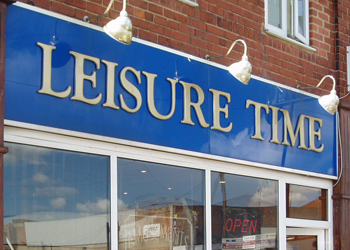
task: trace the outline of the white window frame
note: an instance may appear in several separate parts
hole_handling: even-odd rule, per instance
[[[304,17],[306,21],[305,30],[305,36],[300,33],[299,30],[299,21],[298,17],[299,15],[298,10],[299,12],[298,4],[298,0],[294,0],[294,18],[293,16],[294,21],[293,34],[296,38],[303,42],[304,44],[309,45],[309,0],[305,0],[304,3],[304,7],[305,17]]]
[[[46,147],[93,154],[106,155],[110,157],[111,226],[110,237],[111,243],[110,250],[118,250],[118,225],[113,221],[118,221],[117,163],[118,157],[158,163],[203,170],[205,171],[206,195],[205,207],[206,233],[206,249],[211,249],[212,244],[211,233],[211,172],[213,171],[246,176],[251,177],[263,178],[278,181],[278,239],[278,245],[279,249],[286,249],[286,238],[288,227],[296,227],[304,229],[309,229],[315,232],[324,232],[325,238],[325,250],[329,250],[333,249],[333,213],[332,192],[333,188],[332,179],[322,178],[318,175],[313,176],[299,173],[295,171],[282,171],[276,170],[281,168],[271,168],[271,166],[256,163],[199,153],[136,142],[89,134],[11,121],[5,120],[5,132],[4,134],[5,142],[11,142],[29,145]],[[291,184],[327,189],[327,208],[328,214],[327,221],[320,221],[286,218],[286,184]]]
[[[287,0],[281,0],[281,17],[282,15],[281,23],[282,21],[281,25],[282,27],[280,28],[270,24],[268,19],[269,15],[268,2],[271,1],[275,1],[273,0],[266,0],[265,3],[265,30],[269,31],[281,36],[287,37],[287,18],[283,18],[287,16]]]
[[[198,7],[199,6],[197,2],[198,1],[192,0],[179,0],[179,1],[194,7]]]
[[[285,218],[285,226],[293,228],[305,229],[305,233],[306,232],[310,233],[309,229],[314,231],[316,236],[317,231],[319,234],[322,230],[324,237],[319,239],[324,239],[324,247],[317,249],[332,250],[333,248],[333,202],[332,198],[333,194],[333,184],[330,182],[328,188],[325,188],[321,183],[317,181],[313,181],[305,182],[301,180],[297,180],[285,179],[285,184],[283,185],[290,184],[297,185],[307,187],[318,188],[327,190],[327,221],[315,220],[300,219],[290,218]],[[317,243],[320,244],[322,243]]]
[[[268,2],[276,0],[265,0],[265,30],[271,34],[292,42],[302,44],[308,47],[309,45],[309,31],[310,33],[309,26],[309,0],[305,0],[304,8],[305,12],[305,19],[307,22],[305,29],[305,37],[299,32],[298,5],[298,0],[291,0],[292,5],[291,7],[293,12],[291,17],[288,17],[289,13],[288,12],[287,0],[281,0],[281,17],[282,15],[281,23],[281,28],[275,26],[269,23],[269,17]],[[288,37],[288,20],[291,18],[292,21],[291,34],[292,38]]]

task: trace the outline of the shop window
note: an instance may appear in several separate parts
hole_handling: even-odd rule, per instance
[[[313,220],[320,220],[327,221],[327,190],[318,188],[287,184],[286,188],[287,196],[287,217],[290,218],[304,219]]]
[[[204,170],[199,170],[133,160],[118,158],[118,227],[119,249],[131,250],[132,249],[159,249],[164,250],[201,249],[205,249],[204,240],[205,227],[204,223],[205,213],[204,209],[205,199],[205,191]]]
[[[278,249],[277,241],[278,188],[278,182],[271,180],[214,172],[213,171],[212,176],[212,249]]]
[[[265,7],[265,29],[270,32],[276,35],[283,37],[287,37],[302,43],[309,46],[309,0],[267,0]]]
[[[118,249],[129,250],[147,249],[160,250],[251,249],[275,250],[280,249],[292,250],[297,249],[331,249],[332,243],[332,181],[292,174],[275,171],[248,166],[204,159],[163,152],[156,150],[135,148],[118,144],[118,151],[114,151],[115,145],[109,142],[98,144],[98,149],[93,148],[96,141],[71,137],[68,145],[66,136],[51,138],[49,133],[38,133],[28,130],[29,138],[37,138],[31,143],[41,143],[44,147],[8,142],[4,144],[10,149],[4,159],[4,230],[5,250],[9,250],[13,245],[15,250],[114,250]],[[23,130],[7,130],[7,140],[15,138],[17,142],[27,143],[32,142],[26,137],[21,138],[18,134],[24,134]],[[97,150],[105,155],[100,155],[49,148],[55,139],[55,144],[76,150],[93,152]],[[126,155],[131,159],[121,158]]]
[[[5,143],[9,150],[4,159],[4,236],[7,243],[5,250],[11,245],[16,249],[35,249],[48,250],[59,249],[63,250],[80,249],[87,250],[92,249],[107,250],[108,229],[110,218],[109,157],[47,148],[10,143]]]

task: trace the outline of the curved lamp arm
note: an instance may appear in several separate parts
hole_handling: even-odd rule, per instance
[[[340,98],[337,96],[335,88],[336,84],[335,78],[331,75],[325,75],[315,87],[300,87],[300,85],[297,86],[298,89],[313,88],[318,88],[323,82],[326,78],[331,78],[333,82],[333,87],[331,91],[330,90],[330,94],[322,96],[318,99],[319,104],[328,112],[333,115],[336,113],[338,107],[339,101]]]
[[[327,77],[332,79],[333,81],[333,87],[331,91],[335,91],[336,82],[334,77],[331,75],[327,75],[323,77],[316,87],[317,88],[320,86],[325,79],[326,77],[327,79]]]
[[[237,43],[237,42],[241,42],[244,46],[244,53],[242,57],[243,59],[243,57],[247,57],[247,46],[244,40],[240,39],[236,39],[238,40],[235,40],[231,46],[226,54],[221,56],[212,56],[212,57],[208,55],[205,56],[205,59],[209,60],[213,58],[220,58],[225,57],[229,55],[233,48]]]
[[[106,15],[110,10],[115,0],[111,0],[107,8],[103,14],[95,15],[97,16],[87,17],[89,16],[84,16],[83,20],[86,22],[88,22],[92,19],[99,18]],[[126,7],[126,0],[123,0],[123,10],[121,11],[125,11]]]

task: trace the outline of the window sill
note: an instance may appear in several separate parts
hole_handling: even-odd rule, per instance
[[[190,0],[178,0],[184,3],[194,7],[198,7],[199,6],[198,3]]]
[[[306,45],[302,43],[292,39],[288,37],[283,36],[274,32],[269,30],[265,30],[268,34],[279,38],[286,41],[294,44],[298,46],[313,52],[317,51],[316,50],[316,49],[308,45]]]

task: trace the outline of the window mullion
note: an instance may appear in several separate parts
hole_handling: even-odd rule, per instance
[[[211,218],[212,214],[211,209],[211,171],[210,169],[206,169],[205,172],[205,189],[206,194],[205,211],[205,225],[206,231],[205,229],[206,241],[206,249],[211,249],[212,247],[212,227]]]
[[[285,36],[287,36],[288,22],[288,14],[287,1],[282,0],[282,29]]]
[[[284,179],[280,179],[279,182],[279,188],[278,193],[279,197],[278,208],[278,235],[279,249],[287,249],[286,240],[286,208],[287,210],[286,202],[286,183]]]
[[[333,204],[332,200],[333,192],[333,188],[329,188],[328,190],[327,205],[328,216],[327,221],[328,221],[330,226],[326,232],[327,243],[326,244],[326,249],[332,249],[333,245],[333,233],[332,235],[333,229]]]
[[[294,36],[305,44],[309,45],[309,4],[308,0],[301,1],[299,0],[294,0],[293,14],[294,24],[293,23],[294,27],[293,33]],[[302,2],[303,6],[302,5],[303,13],[303,23],[300,23],[299,16],[299,11],[300,3],[298,2]],[[299,26],[302,29],[304,30],[299,30]]]
[[[110,245],[110,250],[118,250],[118,186],[117,179],[118,181],[117,174],[117,156],[118,155],[114,154],[110,156],[110,172],[111,204],[111,215],[110,222],[111,220],[110,227],[110,240],[109,244],[108,242],[106,243]]]

